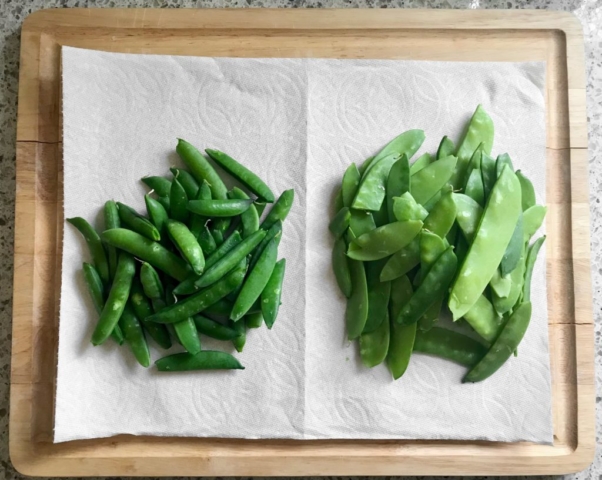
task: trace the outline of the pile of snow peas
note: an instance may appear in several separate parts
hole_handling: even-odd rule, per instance
[[[104,206],[105,230],[100,234],[84,219],[80,217],[66,219],[82,233],[90,250],[92,263],[83,263],[83,276],[99,318],[91,339],[93,345],[103,344],[110,336],[119,345],[127,343],[141,366],[148,367],[151,361],[147,335],[161,348],[170,349],[174,340],[186,351],[158,359],[155,363],[158,371],[171,371],[245,368],[228,352],[202,350],[199,333],[215,339],[231,342],[240,353],[245,345],[247,328],[258,328],[264,323],[271,330],[278,313],[285,270],[285,259],[278,260],[278,248],[282,234],[282,225],[293,204],[294,190],[285,190],[277,200],[269,187],[256,175],[231,157],[219,151],[206,149],[207,157],[191,144],[180,139],[175,149],[188,169],[171,168],[172,178],[152,176],[141,179],[151,190],[145,197],[147,217],[122,203],[109,200]],[[229,191],[215,168],[215,163],[240,184]],[[274,204],[261,221],[267,203]]]
[[[458,146],[446,136],[442,139],[435,156],[427,152],[410,162],[426,138],[423,130],[410,130],[396,137],[375,156],[368,159],[359,167],[352,163],[344,173],[341,187],[335,199],[335,215],[329,227],[335,239],[332,257],[333,268],[339,288],[347,298],[345,318],[349,340],[358,339],[363,364],[371,368],[385,361],[394,379],[400,378],[407,369],[414,351],[442,357],[469,367],[463,382],[479,382],[491,376],[514,354],[526,331],[531,317],[530,286],[534,264],[546,236],[530,241],[545,220],[546,206],[537,205],[533,184],[519,170],[515,171],[509,154],[491,156],[494,139],[494,124],[480,104],[473,115]],[[448,328],[436,325],[448,309],[454,321]]]

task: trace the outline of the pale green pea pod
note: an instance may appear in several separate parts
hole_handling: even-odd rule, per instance
[[[494,159],[489,155],[483,151],[481,159],[481,174],[483,183],[485,198],[488,198],[491,191],[497,179],[496,168],[496,163]]]
[[[454,142],[446,136],[444,136],[441,141],[437,150],[436,159],[438,160],[447,156],[453,155],[456,149]]]
[[[420,261],[420,244],[417,236],[410,244],[392,255],[384,266],[379,277],[381,282],[393,280],[404,275],[414,268]]]
[[[514,170],[513,164],[510,157],[507,153],[503,154],[499,155],[496,160],[496,176],[500,177],[499,176],[503,170],[504,166],[507,165],[513,170]]]
[[[393,212],[395,217],[398,221],[417,220],[423,220],[428,216],[429,212],[421,205],[417,203],[409,192],[407,192],[400,196],[393,198]]]
[[[417,203],[424,205],[434,196],[438,193],[441,189],[450,179],[454,171],[457,160],[455,156],[449,156],[430,164],[419,171],[411,177],[410,187],[410,191]]]
[[[364,176],[368,174],[370,170],[384,158],[389,155],[393,154],[397,154],[400,156],[404,154],[410,159],[423,143],[425,139],[425,134],[423,130],[414,129],[402,133],[389,142],[375,157],[367,159],[360,169],[360,173]]]
[[[547,207],[540,205],[535,205],[524,211],[523,216],[523,228],[524,242],[528,243],[532,237],[539,229],[543,223],[547,211]]]
[[[385,186],[390,171],[393,165],[400,158],[400,154],[391,154],[381,160],[371,168],[366,173],[361,181],[360,185],[352,205],[353,209],[376,211],[380,209],[385,198],[386,189]]]
[[[492,303],[498,315],[503,315],[512,310],[518,301],[523,289],[526,257],[526,249],[523,247],[517,267],[509,274],[510,284],[510,288],[508,294],[504,296],[500,296],[492,288]]]
[[[387,356],[390,340],[390,327],[389,314],[385,305],[385,317],[384,319],[377,328],[369,333],[364,333],[359,337],[360,350],[360,354],[363,364],[367,367],[371,368],[383,362]]]
[[[482,294],[477,301],[463,317],[475,331],[478,334],[489,343],[493,342],[498,335],[501,325],[501,320],[490,301]]]
[[[434,159],[428,152],[422,155],[415,161],[410,165],[410,175],[413,175],[427,166],[432,163]]]
[[[400,250],[411,242],[420,231],[423,225],[421,221],[412,220],[404,222],[395,222],[378,228],[372,231],[358,237],[350,244],[347,255],[354,260],[371,261],[382,259]]]
[[[516,173],[517,176],[521,185],[522,201],[522,207],[523,211],[525,211],[532,207],[536,205],[536,198],[534,189],[533,185],[529,179],[526,176],[525,177],[519,169]]]
[[[485,193],[480,169],[475,169],[469,174],[465,190],[465,194],[477,202],[481,206],[485,205]]]
[[[467,241],[472,242],[482,215],[483,209],[474,199],[464,194],[453,193],[453,199],[457,208],[456,219],[459,226]]]
[[[452,195],[453,194],[451,185],[446,185],[441,191],[440,198],[430,211],[429,214],[424,221],[424,228],[434,233],[444,239],[445,237],[452,227],[455,221],[457,212],[457,208]]]

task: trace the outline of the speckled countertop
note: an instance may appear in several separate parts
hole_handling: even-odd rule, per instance
[[[42,8],[71,7],[150,7],[154,8],[189,7],[259,7],[320,8],[365,7],[386,8],[529,8],[561,10],[573,12],[582,22],[585,37],[587,81],[587,111],[589,126],[589,148],[592,269],[594,298],[597,393],[596,437],[597,447],[595,462],[586,470],[566,478],[602,480],[602,241],[600,237],[602,222],[601,190],[602,186],[602,0],[367,0],[30,0],[0,0],[0,373],[0,478],[8,479],[23,477],[12,468],[8,453],[8,409],[11,332],[15,169],[15,150],[20,34],[22,22],[27,15]]]

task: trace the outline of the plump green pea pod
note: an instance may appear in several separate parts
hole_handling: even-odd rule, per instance
[[[105,342],[112,332],[118,323],[129,296],[132,282],[135,272],[135,262],[132,256],[122,251],[119,256],[117,270],[106,301],[91,339],[93,345],[99,345]]]
[[[509,318],[498,337],[485,355],[464,377],[463,382],[478,382],[484,380],[494,374],[510,357],[519,345],[526,331],[530,321],[532,308],[531,303],[527,301],[519,305]]]
[[[470,173],[466,184],[465,193],[466,195],[474,200],[481,206],[485,205],[485,193],[480,169],[473,169]]]
[[[170,217],[175,220],[184,223],[188,222],[190,213],[188,209],[188,197],[185,190],[176,177],[172,182],[170,193]]]
[[[390,331],[390,335],[389,348],[386,359],[388,367],[395,381],[404,374],[408,367],[413,349],[416,333],[416,323],[407,326],[399,325],[394,319],[398,316],[403,305],[407,303],[413,294],[411,282],[405,274],[392,282],[390,302],[389,301]]]
[[[276,319],[281,301],[282,287],[284,278],[286,263],[286,259],[280,259],[275,265],[269,280],[261,294],[261,313],[267,327],[271,329]]]
[[[525,243],[528,243],[532,237],[539,229],[543,223],[547,211],[547,207],[540,205],[536,205],[524,211],[523,216],[523,229],[524,239]]]
[[[384,321],[388,321],[388,306],[391,293],[391,282],[377,282],[375,285],[369,286],[368,296],[368,316],[361,334],[367,334],[373,332],[379,328]],[[367,281],[367,284],[370,285],[371,282]]]
[[[268,204],[264,201],[255,200],[254,203],[258,216],[261,217],[267,205]]]
[[[400,156],[404,154],[410,159],[418,150],[426,138],[424,131],[415,129],[417,130],[409,130],[400,134],[388,143],[383,149],[379,151],[377,155],[371,159],[366,160],[365,164],[361,168],[363,177],[365,176],[383,159],[392,154],[396,154]]]
[[[217,246],[216,242],[211,232],[207,226],[203,226],[203,227],[199,234],[197,238],[198,242],[201,247],[203,251],[205,256],[209,256],[213,254],[216,250]]]
[[[100,315],[103,309],[105,302],[104,287],[101,279],[97,271],[93,265],[83,262],[83,272],[86,285],[95,308],[98,314]],[[123,334],[118,324],[111,333],[111,337],[120,345],[123,344],[124,340]]]
[[[180,183],[184,189],[188,198],[191,199],[196,198],[199,188],[199,184],[193,176],[187,171],[183,169],[172,167],[170,170],[174,177],[177,178]]]
[[[207,268],[201,277],[194,282],[196,287],[200,288],[208,286],[216,282],[243,260],[248,254],[252,252],[265,236],[266,232],[261,229],[244,240],[233,248],[225,255],[214,264]]]
[[[385,307],[385,318],[376,329],[368,333],[364,333],[359,337],[360,355],[363,364],[367,367],[371,368],[383,362],[387,356],[390,340],[390,328],[389,315],[387,310]]]
[[[254,200],[248,199],[228,199],[224,200],[192,200],[188,202],[188,210],[196,214],[211,217],[231,217],[242,214],[248,210],[252,205]]]
[[[402,155],[399,160],[394,163],[389,173],[386,184],[386,202],[388,221],[393,222],[396,218],[394,214],[394,198],[409,192],[410,184],[410,167],[407,155]]]
[[[498,176],[496,170],[496,164],[495,160],[491,156],[484,152],[483,151],[481,161],[481,173],[484,190],[485,198],[488,198],[491,191],[496,181]]]
[[[211,149],[205,149],[206,153],[218,164],[225,170],[242,183],[247,189],[255,194],[260,198],[268,202],[274,202],[275,198],[273,193],[267,185],[254,173],[228,155],[220,151]]]
[[[521,186],[521,190],[522,210],[525,211],[532,207],[536,205],[536,200],[535,191],[533,185],[529,179],[526,176],[525,177],[519,169],[516,174]]]
[[[397,221],[418,220],[423,220],[428,216],[429,212],[421,205],[417,203],[408,191],[400,196],[393,198],[393,210],[394,216]]]
[[[355,163],[352,163],[346,170],[343,176],[342,184],[341,189],[341,201],[343,207],[351,207],[352,202],[356,195],[359,186],[361,175]]]
[[[231,320],[229,322],[230,329],[231,328],[239,335],[231,341],[235,348],[239,353],[243,351],[246,341],[246,332],[247,330],[246,323],[241,321],[235,322]]]
[[[428,309],[438,298],[446,293],[455,274],[457,265],[457,260],[453,251],[453,247],[449,247],[437,260],[431,267],[429,271],[424,277],[419,287],[411,298],[403,307],[395,320],[402,325],[408,325],[417,322],[420,317],[425,314]]]
[[[108,285],[110,281],[109,265],[103,243],[95,229],[84,219],[80,217],[68,218],[67,221],[75,227],[83,236],[88,246],[92,259],[94,265],[97,270],[104,285]]]
[[[164,298],[165,294],[162,283],[156,270],[147,262],[143,262],[140,271],[140,279],[143,289],[145,295],[152,300]]]
[[[242,238],[246,238],[259,229],[259,216],[254,203],[251,203],[248,209],[240,215],[242,226]],[[249,199],[248,195],[238,187],[234,187],[229,194],[232,198],[241,199]]]
[[[174,323],[173,327],[180,344],[182,345],[187,352],[193,355],[201,351],[201,345],[195,323],[190,317],[182,321]]]
[[[366,211],[351,209],[350,212],[351,214],[349,224],[349,228],[353,231],[356,236],[360,236],[375,229],[376,226],[373,215],[370,212]]]
[[[514,169],[510,156],[506,153],[499,155],[496,160],[496,176],[500,176],[502,172],[505,165],[508,165],[513,171]]]
[[[507,275],[516,268],[520,259],[523,247],[524,239],[522,212],[519,216],[515,229],[500,263],[500,270],[502,277]]]
[[[329,229],[336,239],[342,237],[345,232],[349,226],[349,223],[351,215],[348,207],[343,207],[335,216],[332,220],[329,225]]]
[[[294,189],[290,189],[283,192],[271,209],[261,225],[262,230],[269,230],[275,223],[279,221],[283,222],[286,218],[293,204],[294,198]]]
[[[145,197],[145,202],[148,214],[150,219],[160,234],[160,242],[165,246],[169,246],[170,244],[166,227],[169,217],[167,212],[161,203],[151,197],[147,194]]]
[[[410,171],[410,177],[416,173],[432,163],[434,159],[430,153],[425,153],[417,158],[411,165],[409,169]]]
[[[457,154],[458,162],[451,182],[455,189],[460,189],[464,185],[467,171],[468,164],[474,152],[481,143],[483,144],[482,150],[489,155],[493,146],[494,132],[494,127],[493,122],[482,106],[478,105],[470,121],[465,135],[458,148]]]
[[[468,254],[462,265],[450,292],[448,304],[455,320],[461,318],[474,304],[483,292],[497,269],[503,255],[515,229],[516,223],[521,212],[520,195],[520,185],[516,176],[509,168],[505,168],[495,184],[483,213],[478,229]]]
[[[248,313],[243,319],[248,330],[249,329],[256,328],[260,328],[263,324],[264,318],[263,320],[263,316],[261,312],[256,312],[258,313]]]
[[[229,318],[233,306],[233,302],[229,301],[228,299],[224,298],[206,308],[203,312],[203,314],[227,318]]]
[[[490,301],[482,294],[477,301],[463,317],[475,331],[480,336],[489,343],[493,342],[497,336],[501,328],[501,320]]]
[[[427,354],[440,357],[468,367],[474,366],[486,354],[487,350],[480,342],[460,333],[439,327],[435,327],[426,332],[417,332],[413,347],[415,352]]]
[[[211,187],[212,197],[216,199],[227,199],[227,189],[222,180],[213,167],[201,152],[192,145],[184,140],[178,139],[176,151],[200,185],[205,179]]]
[[[264,290],[273,272],[276,262],[281,235],[276,235],[265,248],[258,260],[246,279],[238,296],[234,304],[230,317],[235,322],[239,320],[245,315],[260,296]]]
[[[148,219],[144,217],[128,206],[120,202],[115,202],[117,203],[119,215],[122,223],[130,229],[151,240],[158,241],[162,238],[157,227]]]
[[[544,242],[547,236],[542,236],[537,239],[529,248],[526,260],[525,273],[524,285],[523,290],[523,302],[530,302],[530,298],[531,282],[533,271],[540,249]]]
[[[524,244],[517,267],[510,273],[508,277],[510,281],[510,288],[507,294],[503,295],[498,295],[496,291],[492,288],[492,303],[498,315],[503,315],[512,310],[512,308],[516,305],[523,290],[526,258],[526,250]]]
[[[146,318],[152,315],[154,311],[150,301],[146,296],[140,280],[134,278],[131,287],[129,301],[134,312],[144,328],[157,344],[164,349],[168,349],[173,345],[168,332],[164,325],[151,322],[146,322]]]
[[[131,306],[128,302],[125,306],[119,320],[119,325],[123,332],[126,344],[128,344],[134,356],[140,365],[146,368],[150,365],[150,353],[143,329]]]
[[[415,238],[422,228],[422,222],[417,220],[412,220],[404,222],[396,222],[380,227],[357,238],[354,242],[349,245],[347,255],[354,260],[371,261],[382,259],[400,250],[406,246]]]
[[[236,358],[226,352],[205,350],[193,355],[189,353],[179,353],[167,356],[157,360],[155,363],[158,371],[166,372],[181,371],[212,370],[218,370],[245,369]]]
[[[348,337],[350,341],[360,336],[367,320],[368,310],[368,295],[366,275],[363,263],[359,261],[349,260],[352,284],[352,293],[347,302],[347,306],[345,315]]]
[[[412,242],[402,249],[392,255],[382,269],[380,276],[380,281],[391,281],[406,274],[419,264],[420,260],[419,238],[415,238]]]
[[[424,220],[424,229],[428,230],[442,238],[445,238],[455,221],[457,212],[457,208],[453,198],[453,194],[451,185],[448,185],[441,190],[441,196],[439,200],[431,210],[428,215]]]
[[[251,259],[249,263],[249,270],[252,270],[257,262],[261,254],[269,242],[278,234],[282,232],[282,221],[277,221],[267,232],[263,239],[255,249],[252,254]]]
[[[191,233],[195,236],[200,243],[199,237],[206,228],[207,223],[209,219],[204,216],[195,214],[191,214],[189,220],[189,224]],[[209,184],[204,180],[199,188],[196,197],[188,197],[198,200],[211,200],[211,190]],[[207,252],[204,248],[203,250],[205,255],[208,255],[212,252]]]
[[[394,163],[400,158],[399,154],[390,154],[379,161],[365,174],[361,181],[356,195],[353,201],[352,206],[354,209],[376,211],[380,209],[385,197],[386,183],[390,171]]]
[[[410,192],[418,204],[424,205],[434,196],[438,193],[441,189],[450,179],[455,167],[457,159],[453,155],[445,158],[438,160],[419,171],[411,177],[410,188]]]
[[[182,256],[189,264],[192,268],[195,274],[200,275],[204,272],[205,260],[202,249],[194,236],[185,224],[172,220],[168,220],[167,225],[168,232],[171,239]]]
[[[186,262],[171,252],[167,250],[161,245],[148,239],[137,233],[130,230],[120,228],[105,231],[101,234],[101,238],[104,242],[127,252],[163,271],[168,275],[178,280],[183,281],[192,273]]]
[[[158,202],[164,207],[167,212],[170,212],[171,210],[170,197],[168,196],[158,196],[157,199]]]
[[[347,247],[344,238],[340,238],[336,240],[333,250],[332,261],[333,271],[340,290],[348,299],[351,294],[352,289],[351,282],[351,276],[346,253]]]
[[[104,210],[105,229],[120,228],[120,220],[117,205],[113,200],[109,200],[104,204]],[[109,274],[111,281],[114,276],[116,270],[118,253],[114,247],[106,245],[106,251],[109,270]]]
[[[444,158],[455,153],[456,149],[454,142],[446,136],[444,136],[441,141],[438,148],[436,156],[437,160]]]
[[[141,179],[143,183],[144,183],[160,197],[168,197],[170,192],[171,186],[171,181],[166,178],[158,176],[149,176]]]
[[[358,169],[360,176],[364,176],[363,175],[371,165],[374,160],[375,160],[376,156],[372,156],[372,157],[367,158]]]
[[[467,195],[454,193],[453,198],[457,208],[456,217],[457,222],[464,236],[468,242],[472,242],[482,215],[483,209],[475,200]]]
[[[193,318],[194,322],[199,333],[220,340],[232,340],[239,336],[238,332],[231,328],[218,322],[201,315],[195,315]]]
[[[186,319],[202,312],[210,306],[222,299],[227,295],[238,287],[244,278],[246,271],[246,263],[242,262],[236,268],[208,288],[177,302],[177,303],[162,310],[147,318],[147,321],[151,321],[161,323],[175,323]]]

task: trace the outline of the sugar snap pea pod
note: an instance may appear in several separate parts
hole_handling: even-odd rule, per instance
[[[145,337],[143,329],[130,304],[128,302],[125,306],[119,320],[119,325],[123,332],[125,340],[125,343],[129,345],[131,350],[139,364],[146,368],[150,365],[150,352]]]
[[[264,290],[273,272],[276,263],[279,243],[282,235],[276,235],[265,248],[255,265],[244,282],[241,290],[234,304],[230,317],[235,322],[239,320],[245,315],[260,296]]]
[[[248,329],[256,328],[260,328],[263,324],[263,320],[264,322],[263,316],[261,312],[256,312],[258,313],[248,313],[248,314],[244,316],[244,321],[247,328]]]
[[[477,301],[463,317],[474,330],[480,336],[489,343],[493,342],[497,336],[501,328],[501,320],[490,301],[482,294]]]
[[[193,176],[187,171],[183,169],[172,167],[170,170],[174,177],[177,178],[180,183],[184,189],[188,198],[191,199],[196,198],[199,188],[199,184]]]
[[[335,241],[332,256],[332,261],[333,271],[339,288],[344,295],[349,298],[351,294],[351,277],[346,253],[347,247],[344,239],[340,238]]]
[[[192,145],[184,140],[178,139],[176,151],[200,185],[205,179],[211,187],[212,197],[216,199],[227,199],[227,189],[222,180],[213,167],[201,152]]]
[[[202,350],[195,323],[191,317],[190,317],[182,321],[174,323],[173,326],[177,337],[181,345],[185,348],[187,352],[194,355]]]
[[[410,176],[415,174],[433,162],[434,158],[429,153],[425,153],[419,157],[411,164],[410,169]]]
[[[152,241],[133,231],[119,228],[105,231],[101,234],[101,238],[104,242],[127,252],[163,271],[168,275],[178,280],[182,281],[188,277],[192,272],[187,264],[179,257],[166,249],[158,243]]]
[[[191,214],[189,221],[190,231],[198,240],[206,226],[209,219],[204,216],[195,214]],[[198,200],[211,200],[211,190],[209,184],[204,180],[199,188],[196,197],[188,197]],[[212,252],[208,252],[204,250],[204,254],[208,255]]]
[[[259,229],[259,216],[256,208],[254,203],[252,203],[247,210],[241,214],[242,230],[242,237],[246,238]],[[230,195],[234,198],[241,199],[249,199],[248,195],[238,187],[234,187],[229,195]]]
[[[457,207],[456,218],[457,222],[465,238],[470,242],[472,242],[482,215],[483,209],[473,198],[463,194],[453,193],[453,199]]]
[[[438,148],[436,156],[437,160],[444,158],[455,153],[456,149],[454,142],[446,136],[444,136],[441,141]]]
[[[366,277],[364,266],[362,262],[353,260],[349,260],[352,284],[352,292],[347,302],[345,317],[347,329],[348,339],[352,340],[360,336],[367,320],[368,310],[368,295]]]
[[[416,236],[420,231],[422,227],[422,222],[417,220],[410,220],[405,222],[395,222],[378,228],[372,231],[358,237],[354,242],[350,244],[347,254],[351,259],[366,261],[372,261],[384,258],[400,250],[409,244]]]
[[[194,322],[199,333],[200,333],[219,340],[232,340],[239,336],[238,332],[231,328],[218,322],[201,315],[195,315],[193,318]]]
[[[418,220],[423,220],[427,217],[429,212],[421,205],[417,203],[408,191],[400,196],[393,198],[393,210],[394,216],[397,221]]]
[[[496,291],[492,289],[492,303],[498,315],[503,315],[510,311],[517,303],[523,290],[526,256],[526,250],[523,244],[520,260],[516,268],[510,273],[508,277],[510,281],[510,288],[507,294],[503,296],[498,295]]]
[[[267,327],[271,329],[276,319],[281,301],[281,296],[285,270],[286,260],[283,258],[276,263],[268,282],[261,294],[261,313]]]
[[[357,193],[352,203],[353,209],[376,211],[380,209],[385,196],[385,192],[386,182],[390,171],[394,163],[400,158],[399,154],[394,153],[383,158],[366,172],[360,183]]]
[[[284,191],[275,203],[262,223],[261,228],[268,231],[275,223],[279,221],[283,222],[286,218],[292,206],[294,199],[294,192],[293,188],[288,190]]]
[[[176,177],[173,179],[169,197],[170,199],[170,217],[175,220],[185,223],[188,222],[190,213],[188,209],[188,198],[184,189]]]
[[[217,247],[215,240],[212,235],[208,227],[204,225],[198,236],[197,240],[203,251],[205,256],[210,256],[216,251]]]
[[[466,195],[474,200],[481,206],[485,205],[485,193],[480,169],[474,169],[469,175],[466,185],[465,192]]]
[[[233,339],[232,342],[237,352],[242,352],[244,348],[246,341],[246,329],[247,331],[246,322],[241,321],[235,322],[230,319],[229,326],[239,335]]]
[[[412,242],[402,249],[392,255],[382,269],[380,276],[380,281],[388,281],[393,280],[406,274],[419,264],[420,258],[419,238],[415,238]]]
[[[492,290],[500,297],[505,297],[509,294],[511,287],[511,280],[509,275],[502,276],[500,270],[496,269],[489,283]]]
[[[154,313],[151,303],[145,294],[140,280],[134,278],[131,287],[129,301],[134,312],[144,328],[157,344],[162,348],[167,349],[171,347],[172,343],[168,332],[164,325],[152,322],[146,322],[146,318],[150,316]]]
[[[149,176],[141,179],[143,183],[144,183],[160,197],[168,197],[171,187],[171,181],[166,178],[158,176]]]
[[[101,238],[93,227],[84,219],[80,217],[68,218],[67,221],[75,227],[83,236],[88,246],[92,259],[93,263],[99,274],[104,284],[108,286],[110,279],[109,266],[105,250]]]
[[[233,302],[231,302],[225,298],[224,298],[211,305],[204,310],[203,309],[203,314],[229,318],[233,306]]]
[[[105,229],[120,228],[120,222],[118,210],[116,203],[112,200],[108,200],[105,204],[103,208],[105,224]],[[113,278],[116,270],[118,253],[114,247],[106,245],[106,252],[109,269],[110,279]]]
[[[267,245],[278,233],[282,232],[282,221],[277,221],[267,232],[263,239],[255,249],[252,254],[251,259],[249,263],[249,270],[252,270],[256,263],[259,257]]]
[[[515,229],[501,261],[500,266],[501,275],[506,276],[507,275],[516,268],[520,259],[523,247],[524,237],[522,217],[522,212],[519,216]]]
[[[254,203],[258,216],[261,217],[267,205],[267,202],[258,200],[255,200]]]
[[[541,247],[546,239],[546,236],[542,236],[537,239],[529,248],[526,260],[525,273],[524,285],[523,290],[523,302],[530,302],[530,298],[531,282],[533,271],[537,257]]]
[[[201,288],[213,284],[238,265],[248,254],[252,252],[265,236],[267,232],[260,230],[243,240],[215,263],[206,268],[205,272],[194,282],[196,287]],[[281,238],[278,234],[277,239]]]
[[[205,264],[205,260],[203,252],[199,244],[194,236],[185,224],[174,220],[168,220],[167,225],[168,233],[174,244],[182,256],[189,264],[197,275],[201,275],[204,269]]]
[[[462,264],[458,275],[452,287],[449,297],[448,304],[455,320],[461,317],[475,304],[496,271],[512,235],[521,210],[520,197],[520,185],[513,171],[506,167],[495,184],[483,213],[478,229],[466,258]]]
[[[474,366],[486,354],[487,350],[480,342],[460,333],[439,327],[435,327],[430,330],[425,332],[421,331],[417,332],[413,348],[415,352],[427,354],[440,357],[468,367]]]
[[[541,226],[544,220],[547,211],[547,207],[540,205],[536,205],[523,212],[523,226],[524,240],[527,244],[532,237],[537,231]]]
[[[159,240],[161,244],[167,247],[171,246],[166,226],[169,217],[167,211],[160,202],[154,199],[147,194],[145,197],[145,202],[148,214],[151,221],[155,226],[159,232],[161,238]]]
[[[227,199],[225,200],[192,200],[188,202],[188,208],[190,212],[209,217],[232,217],[244,213],[252,206],[253,200],[249,199]]]
[[[524,302],[517,307],[508,320],[495,341],[484,356],[464,377],[463,382],[478,382],[484,380],[494,374],[510,357],[519,345],[525,333],[530,322],[532,307],[530,302]]]
[[[386,202],[388,219],[389,223],[395,221],[395,217],[393,208],[394,202],[394,197],[399,197],[409,191],[410,185],[410,169],[408,159],[406,155],[402,155],[400,159],[394,163],[389,173],[386,184]]]
[[[205,350],[193,355],[189,353],[179,353],[167,356],[157,360],[155,363],[158,371],[166,372],[179,371],[218,370],[245,369],[236,358],[226,352]]]
[[[459,189],[464,185],[468,164],[474,152],[481,143],[483,144],[483,151],[487,154],[491,154],[494,136],[494,127],[493,122],[482,106],[478,105],[470,121],[465,135],[458,148],[456,155],[459,159],[451,182],[455,189]]]
[[[206,259],[205,268],[209,268],[222,258],[236,246],[242,242],[242,238],[239,232],[235,231],[229,237],[225,239],[223,243]]]
[[[342,237],[345,232],[349,226],[349,223],[351,215],[348,207],[343,207],[335,216],[332,220],[329,225],[329,229],[336,239]]]
[[[104,286],[97,271],[93,265],[83,262],[83,272],[86,285],[97,313],[100,315],[103,309],[105,302]],[[120,345],[124,343],[124,336],[118,324],[111,333],[111,337]]]
[[[438,322],[442,307],[443,306],[444,296],[440,296],[426,311],[419,319],[417,323],[417,328],[421,331],[427,331],[434,327],[437,322]]]
[[[439,200],[431,210],[428,215],[424,220],[424,228],[434,233],[440,237],[445,238],[455,221],[457,212],[457,208],[453,198],[451,185],[448,185],[441,190],[441,196]]]
[[[105,342],[112,332],[118,323],[129,296],[131,285],[135,272],[135,262],[132,256],[122,251],[119,256],[117,268],[108,296],[91,339],[93,345],[99,345]]]
[[[224,235],[222,231],[221,230],[217,230],[214,228],[210,230],[211,234],[217,246],[221,246],[223,244],[224,240]],[[235,231],[237,233],[241,233],[236,230]]]
[[[367,367],[371,368],[382,363],[385,359],[389,350],[390,336],[390,328],[389,315],[385,304],[384,319],[376,329],[368,333],[364,333],[359,337],[360,353],[363,364]]]
[[[496,181],[498,176],[496,172],[496,164],[495,160],[491,156],[484,152],[483,151],[481,161],[481,173],[484,190],[485,198],[488,198],[491,191]]]
[[[420,147],[425,139],[425,133],[421,130],[409,130],[397,136],[391,141],[370,161],[368,166],[362,174],[367,175],[371,169],[375,167],[381,160],[392,154],[396,154],[400,156],[404,154],[410,159]]]
[[[118,207],[119,215],[122,223],[130,229],[151,240],[158,241],[162,238],[157,227],[148,219],[140,214],[130,207],[120,202],[116,202]]]
[[[472,155],[468,164],[467,173],[475,169],[481,169],[482,164],[483,148],[483,143],[481,143],[476,149]],[[466,179],[468,181],[468,174]]]
[[[349,228],[353,231],[356,236],[360,236],[375,229],[376,225],[372,213],[366,211],[351,209],[350,211],[351,217],[350,215]]]
[[[363,175],[367,170],[370,166],[376,157],[372,155],[372,157],[367,158],[358,169],[360,176],[364,176]],[[356,194],[352,195],[355,196],[355,195]]]
[[[409,364],[416,333],[416,323],[407,326],[399,325],[395,320],[404,304],[408,302],[412,295],[412,286],[410,281],[406,275],[398,278],[392,282],[389,306],[390,326],[390,335],[389,348],[386,359],[388,367],[395,381],[404,374]]]
[[[163,286],[158,274],[154,268],[148,262],[143,262],[140,271],[140,279],[143,289],[145,295],[152,300],[164,298],[165,294]]]
[[[376,331],[384,321],[388,321],[388,307],[391,290],[391,282],[379,282],[369,288],[368,295],[368,315],[362,334],[367,334]]]
[[[499,176],[503,170],[504,166],[507,165],[513,170],[514,170],[513,164],[510,157],[507,153],[503,154],[499,155],[496,160],[496,176],[500,177]]]
[[[402,308],[399,314],[395,320],[402,325],[407,325],[418,322],[418,320],[438,298],[445,294],[456,272],[457,262],[456,256],[453,252],[453,247],[449,247],[435,262],[424,277],[420,285],[412,297]]]
[[[520,183],[521,187],[522,210],[525,211],[532,207],[536,205],[536,198],[534,189],[533,185],[529,179],[525,176],[524,176],[520,170],[516,171],[516,175]]]
[[[341,199],[343,207],[350,207],[353,200],[356,194],[358,189],[361,176],[359,171],[355,163],[352,163],[346,170],[343,176],[341,191]],[[337,211],[341,209],[339,208]]]
[[[411,177],[410,188],[410,192],[418,204],[424,205],[449,181],[456,164],[456,157],[450,156],[432,163],[416,173]]]
[[[171,211],[170,200],[169,196],[158,196],[157,199],[158,202],[164,207],[167,212],[169,212]]]

